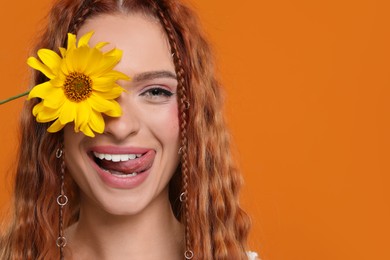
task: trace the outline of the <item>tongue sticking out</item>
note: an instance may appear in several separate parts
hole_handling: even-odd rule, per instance
[[[144,171],[148,169],[152,166],[154,160],[155,154],[155,152],[151,150],[139,158],[131,160],[125,161],[115,162],[103,159],[103,160],[98,159],[99,161],[98,163],[100,167],[111,172],[111,173],[120,174],[126,174],[139,173]]]

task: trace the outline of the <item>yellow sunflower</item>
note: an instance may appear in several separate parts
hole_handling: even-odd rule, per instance
[[[55,132],[60,131],[68,122],[74,122],[74,128],[75,132],[82,131],[86,136],[95,137],[94,132],[99,133],[103,133],[105,125],[102,113],[112,117],[119,117],[121,114],[121,107],[115,100],[121,94],[124,89],[115,82],[120,79],[129,80],[130,78],[124,74],[113,70],[115,66],[120,60],[122,56],[122,51],[116,48],[104,53],[100,49],[108,43],[103,42],[97,43],[94,47],[90,47],[88,43],[94,32],[89,32],[81,37],[76,45],[77,40],[74,34],[69,33],[68,36],[67,48],[60,48],[62,58],[54,51],[47,49],[40,49],[37,54],[41,61],[34,57],[29,57],[27,61],[28,65],[33,68],[42,72],[50,80],[38,85],[37,85],[30,91],[28,99],[35,98],[40,98],[43,100],[35,106],[32,112],[38,122],[44,123],[54,121],[47,130],[50,132]]]

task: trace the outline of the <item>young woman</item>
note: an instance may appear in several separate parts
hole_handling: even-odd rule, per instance
[[[246,244],[250,221],[239,205],[238,198],[241,179],[231,157],[229,137],[223,117],[220,85],[215,78],[211,52],[194,13],[182,3],[174,0],[57,0],[51,11],[48,25],[37,46],[39,59],[30,57],[28,64],[37,70],[33,76],[33,88],[25,105],[22,121],[21,142],[14,197],[14,213],[9,226],[0,239],[0,259],[6,259],[174,259],[248,259]]]

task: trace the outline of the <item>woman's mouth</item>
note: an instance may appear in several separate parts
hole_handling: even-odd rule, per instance
[[[102,169],[105,171],[110,173],[118,177],[131,177],[136,176],[139,172],[134,171],[130,173],[127,173],[133,168],[134,170],[134,167],[130,168],[126,166],[130,160],[134,160],[143,156],[142,154],[109,154],[93,152],[94,158],[95,163]],[[134,164],[134,162],[130,163]]]
[[[91,152],[91,156],[98,169],[103,171],[98,171],[105,181],[112,184],[115,183],[119,183],[123,184],[123,181],[128,180],[135,179],[143,173],[147,171],[152,167],[155,155],[155,150],[148,150],[142,153],[112,153],[93,151]],[[109,174],[107,177],[107,172]]]

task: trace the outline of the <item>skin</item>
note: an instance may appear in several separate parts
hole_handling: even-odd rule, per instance
[[[104,133],[93,138],[87,137],[81,133],[74,133],[72,125],[66,126],[64,132],[65,157],[67,169],[81,189],[80,220],[66,231],[67,240],[68,258],[81,259],[183,259],[183,228],[173,215],[168,196],[168,184],[179,163],[179,134],[178,111],[176,96],[177,81],[174,76],[174,66],[166,37],[160,24],[152,18],[139,14],[97,16],[87,21],[80,29],[78,36],[93,30],[95,32],[90,42],[90,46],[94,46],[97,42],[111,42],[103,50],[109,50],[116,47],[123,51],[123,57],[115,69],[129,75],[133,80],[117,82],[127,90],[116,100],[121,104],[123,116],[116,118],[105,118],[106,126]],[[94,167],[91,152],[96,147],[108,147],[112,150],[139,147],[149,149],[155,153],[147,178],[141,184],[131,188],[118,188],[109,186],[102,180]]]

